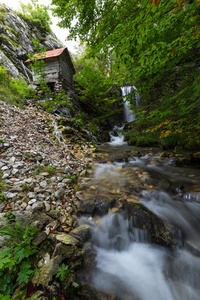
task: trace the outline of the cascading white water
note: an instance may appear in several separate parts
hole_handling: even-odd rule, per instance
[[[179,228],[181,228],[184,233],[185,238],[185,242],[192,246],[195,249],[200,252],[200,235],[199,231],[200,215],[200,204],[195,202],[179,201],[172,199],[168,193],[161,191],[155,191],[149,195],[145,195],[141,201],[142,204],[152,211],[161,218],[170,220],[172,223],[177,224]]]
[[[110,135],[110,140],[109,144],[113,146],[118,146],[126,144],[125,140],[124,142],[125,137],[124,136],[120,131],[123,130],[124,126],[124,125],[120,126],[114,126],[113,130],[109,133]]]
[[[58,140],[59,144],[61,144],[65,145],[63,136],[61,131],[59,131],[55,120],[54,121],[53,119],[52,124],[54,127],[54,129],[55,133],[54,133],[56,137]]]
[[[129,105],[127,101],[126,100],[126,96],[134,90],[136,90],[137,89],[133,86],[124,86],[126,87],[121,87],[122,92],[122,96],[124,100],[124,122],[131,122],[135,120],[136,118],[136,117],[133,111],[129,109]],[[110,135],[111,140],[110,140],[109,144],[113,146],[119,146],[127,144],[124,140],[125,138],[123,134],[119,131],[123,130],[124,126],[124,125],[120,126],[114,126],[113,130],[109,133]],[[135,96],[135,98],[136,104],[138,107],[140,98],[138,93],[136,91]]]
[[[126,87],[121,87],[122,92],[122,96],[124,100],[124,121],[127,122],[131,122],[135,120],[136,118],[134,111],[130,110],[129,108],[129,104],[126,100],[126,95],[130,94],[133,90],[135,90],[137,89],[133,86],[124,86]],[[139,105],[140,96],[136,91],[135,97],[135,101],[137,106]]]
[[[147,243],[147,234],[145,230],[130,228],[130,223],[121,216],[117,214],[113,214],[103,218],[100,228],[94,227],[92,235],[92,242],[95,247],[97,253],[96,260],[96,271],[94,271],[92,278],[92,284],[98,289],[117,294],[121,299],[140,300],[199,300],[200,290],[199,284],[200,276],[200,262],[199,258],[193,256],[187,251],[178,250],[172,255],[168,250],[161,247],[152,245]]]
[[[139,201],[161,219],[171,221],[178,229],[177,236],[180,230],[180,243],[177,241],[177,247],[170,249],[149,243],[151,232],[149,232],[149,238],[146,230],[143,230],[133,227],[137,223],[132,215],[129,220],[122,216],[127,216],[126,212],[122,210],[122,215],[118,214],[111,214],[106,216],[93,223],[89,225],[92,227],[92,236],[91,241],[96,253],[96,264],[91,273],[87,273],[87,277],[86,281],[95,286],[98,290],[116,294],[123,300],[199,300],[200,290],[200,257],[198,256],[200,252],[199,244],[200,236],[199,230],[200,216],[200,204],[191,199],[188,192],[186,197],[180,196],[170,188],[170,193],[163,189],[162,190],[156,189],[152,192],[144,190]],[[132,158],[128,163],[108,163],[96,164],[94,178],[92,184],[94,188],[95,194],[104,199],[105,195],[105,187],[108,187],[107,192],[113,191],[117,193],[120,189],[123,191],[127,184],[134,183],[133,177],[136,171],[147,173],[154,179],[154,183],[165,179],[173,184],[176,179],[176,184],[174,190],[182,184],[187,188],[186,184],[193,185],[200,184],[198,180],[200,173],[197,171],[191,170],[183,175],[183,170],[176,167],[167,166],[164,161],[159,161],[158,165],[150,163],[154,160],[149,156]],[[183,237],[186,244],[185,250],[182,250],[183,244]],[[195,176],[189,177],[193,172]],[[190,244],[196,242],[196,244]]]

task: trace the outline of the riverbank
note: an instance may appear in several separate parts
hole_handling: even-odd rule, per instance
[[[195,223],[191,230],[191,221],[200,201],[199,170],[192,167],[198,162],[198,153],[179,153],[172,151],[164,151],[158,148],[142,148],[132,147],[126,144],[115,146],[111,143],[99,145],[97,151],[84,139],[84,131],[70,127],[70,121],[49,114],[30,101],[24,111],[1,101],[0,105],[1,119],[1,154],[0,165],[1,171],[0,238],[1,256],[7,248],[13,256],[2,256],[2,263],[8,258],[8,266],[3,264],[1,280],[4,284],[0,288],[2,295],[8,294],[17,296],[24,293],[27,299],[36,297],[45,300],[56,298],[57,299],[97,300],[124,299],[121,292],[94,283],[95,274],[94,269],[99,268],[98,257],[104,260],[95,247],[105,242],[98,231],[106,233],[107,229],[112,233],[115,226],[112,242],[113,248],[121,253],[134,242],[139,243],[151,243],[151,250],[154,254],[154,245],[164,247],[172,253],[179,247],[189,249],[199,256],[199,245],[195,244],[196,238]],[[188,226],[184,226],[185,218],[181,224],[182,216],[179,210],[190,211],[190,201],[195,207],[194,213],[186,218]],[[1,231],[8,227],[10,236],[15,232],[13,243],[3,236]],[[16,244],[21,250],[27,248],[29,252],[21,252],[22,257],[19,262],[16,257]],[[26,281],[19,281],[18,276],[25,273]],[[30,264],[30,268],[24,270],[23,265],[27,260]],[[191,240],[186,228],[195,233]],[[18,223],[22,224],[20,239],[18,235],[19,228]],[[163,210],[159,211],[157,205],[161,201],[165,205],[159,205]],[[30,235],[30,240],[24,239],[28,231]],[[165,204],[170,205],[170,210],[166,210]],[[124,288],[128,298],[129,290]],[[170,220],[171,212],[175,219]],[[127,236],[127,227],[129,239],[123,239]],[[130,273],[126,269],[124,276]],[[177,204],[182,205],[177,211]],[[110,245],[110,241],[106,241],[106,245]],[[10,279],[4,283],[5,277]],[[11,267],[14,263],[18,268]],[[180,234],[180,229],[185,235]]]
[[[46,289],[53,277],[57,274],[59,265],[64,261],[75,271],[77,267],[81,262],[81,258],[84,254],[80,242],[67,233],[72,231],[77,225],[77,206],[80,201],[79,196],[77,178],[84,175],[88,165],[91,161],[91,157],[94,149],[84,138],[77,138],[77,141],[72,143],[70,138],[65,137],[65,143],[59,144],[58,140],[58,136],[60,132],[52,123],[56,124],[59,119],[41,109],[39,105],[29,102],[24,111],[14,106],[0,101],[1,140],[0,145],[1,192],[0,213],[1,235],[0,246],[2,250],[4,249],[7,239],[2,236],[2,230],[8,228],[16,230],[15,225],[19,222],[23,230],[27,228],[37,228],[38,232],[34,238],[34,244],[37,248],[38,255],[32,264],[32,269],[40,269],[40,276],[34,275],[33,280],[35,288],[28,292],[26,285],[29,281],[24,282],[20,281],[24,284],[14,284],[20,271],[20,267],[23,259],[15,270],[11,267],[11,271],[5,267],[1,268],[2,273],[1,278],[1,282],[9,272],[13,273],[9,280],[0,288],[0,293],[6,294],[17,288],[16,296],[24,290],[27,296],[34,297],[34,290],[39,295],[37,291],[37,287],[42,284],[45,286],[44,291],[48,298],[49,293]],[[58,281],[57,293],[59,294],[62,289]],[[17,233],[15,242],[20,243],[23,249],[23,242],[18,240]],[[59,249],[57,254],[56,247],[64,249],[65,255]],[[79,263],[74,263],[79,256]],[[26,275],[29,276],[29,268]],[[32,261],[31,255],[29,260]],[[11,248],[16,246],[8,246]]]

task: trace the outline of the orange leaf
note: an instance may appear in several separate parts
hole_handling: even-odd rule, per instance
[[[11,210],[12,208],[13,207],[8,204],[5,208],[4,210]]]
[[[156,0],[149,0],[149,3],[152,8],[153,6],[154,5]]]
[[[182,5],[183,7],[184,2],[188,1],[186,0],[178,0],[179,5],[172,10],[174,12],[180,8]]]
[[[158,6],[161,2],[163,0],[155,0],[155,5]]]

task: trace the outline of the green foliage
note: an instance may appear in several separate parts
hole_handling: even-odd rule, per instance
[[[38,175],[41,171],[42,173],[42,167],[41,169],[40,165],[35,165],[35,170],[33,171],[33,175]]]
[[[9,220],[13,221],[15,217],[11,210],[9,210],[6,214],[5,216],[7,220]]]
[[[81,41],[85,42],[88,50],[94,57],[107,56],[107,61],[112,54],[115,58],[115,64],[108,64],[117,77],[115,79],[119,85],[129,84],[133,82],[144,101],[139,114],[140,116],[128,133],[130,138],[141,144],[146,139],[150,139],[150,133],[154,132],[157,139],[161,145],[183,147],[190,149],[198,148],[200,144],[199,124],[200,104],[199,98],[200,90],[199,59],[199,39],[200,27],[199,0],[192,1],[188,0],[164,0],[160,1],[146,0],[141,1],[133,0],[113,1],[109,0],[101,1],[90,0],[86,1],[67,0],[59,1],[53,0],[52,3],[56,5],[54,11],[61,19],[60,27],[70,27],[70,37],[79,37]],[[109,112],[108,101],[100,101],[107,98],[102,92],[106,90],[106,79],[102,77],[101,68],[92,68],[91,63],[83,68],[77,75],[78,83],[85,88],[83,92],[82,101],[90,103],[95,107],[96,111],[100,111],[106,119],[110,118]],[[138,139],[134,133],[136,129],[143,137]],[[134,101],[130,101],[134,109]],[[168,124],[160,125],[169,120]],[[104,65],[104,70],[108,69]],[[89,89],[91,86],[91,94]]]
[[[57,171],[55,167],[51,165],[47,165],[49,166],[44,167],[44,170],[50,174],[50,175],[54,175]]]
[[[28,183],[24,183],[22,187],[22,191],[30,191],[32,189]]]
[[[36,271],[32,269],[32,265],[30,259],[32,255],[36,255],[38,250],[36,246],[32,245],[32,242],[34,235],[38,229],[28,226],[25,227],[25,229],[17,222],[16,222],[11,218],[10,222],[5,226],[0,228],[0,235],[5,237],[5,243],[4,247],[0,252],[0,279],[1,283],[0,288],[0,292],[4,296],[13,294],[16,285],[24,283],[27,284],[30,279]]]
[[[116,109],[114,112],[113,107],[114,103],[118,100],[111,92],[112,89],[115,83],[115,79],[116,77],[114,73],[112,75],[108,75],[106,65],[107,61],[105,61],[101,58],[87,60],[83,56],[81,63],[82,67],[76,74],[75,78],[78,84],[76,89],[80,91],[81,93],[80,99],[87,111],[90,116],[90,118],[95,119],[96,122],[100,124],[105,124],[105,122],[111,123],[114,115],[116,114]]]
[[[20,79],[12,78],[9,76],[9,72],[4,68],[0,65],[0,96],[2,100],[9,103],[17,106],[21,108],[23,108],[24,104],[25,104],[27,99],[33,98],[35,96],[35,92],[33,89],[29,88],[27,82],[24,80]]]
[[[73,273],[70,269],[69,271],[69,266],[64,264],[64,263],[60,266],[62,267],[58,267],[58,271],[56,275],[56,278],[60,278],[61,281],[65,281],[67,278],[68,277],[71,282],[72,286],[76,288],[80,287],[79,286],[79,284],[74,281],[73,277]]]
[[[71,181],[71,183],[76,184],[77,182],[77,176],[75,175],[67,175],[67,179],[68,177]]]
[[[93,121],[92,119],[92,121],[88,123],[88,130],[92,132],[94,135],[98,135],[99,129],[97,124],[94,119]]]
[[[0,294],[0,299],[3,300],[10,300],[12,298],[8,295],[4,296],[5,295]]]
[[[65,278],[68,273],[69,275],[69,266],[64,264],[64,263],[60,266],[62,267],[58,267],[58,271],[56,275],[56,278],[60,278],[60,279],[62,282]]]
[[[70,100],[67,96],[65,90],[61,90],[58,95],[54,95],[54,94],[50,92],[50,90],[49,89],[48,96],[51,93],[52,100],[51,101],[48,99],[43,102],[41,102],[41,104],[46,110],[46,111],[50,113],[59,106],[60,107],[64,107],[68,109],[70,111],[71,107],[72,109],[72,103],[71,105]]]
[[[28,5],[21,3],[21,10],[24,17],[25,17],[36,25],[41,29],[43,33],[50,32],[51,34],[51,30],[50,25],[52,24],[50,16],[48,12],[49,8],[48,6],[38,4],[38,0],[30,0],[32,1],[27,4]]]
[[[75,117],[73,118],[71,118],[71,120],[75,127],[79,128],[83,126],[83,124],[82,120]]]
[[[7,198],[4,193],[5,190],[7,186],[3,181],[2,178],[2,171],[0,171],[0,203],[6,200]]]
[[[57,173],[57,169],[53,166],[51,165],[45,166],[35,165],[35,169],[32,174],[33,175],[37,175],[41,173],[42,172],[46,172],[50,174],[48,175],[53,175]],[[26,185],[25,183],[24,185]]]

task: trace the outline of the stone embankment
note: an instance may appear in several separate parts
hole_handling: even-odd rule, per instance
[[[72,269],[76,268],[80,265],[84,252],[82,245],[73,235],[73,228],[77,226],[76,216],[77,206],[80,202],[77,182],[77,178],[85,174],[87,167],[91,160],[92,148],[88,143],[81,140],[74,144],[70,144],[65,138],[65,145],[60,145],[55,135],[54,128],[52,124],[54,119],[57,123],[58,118],[41,110],[37,105],[29,103],[25,110],[21,110],[13,106],[0,101],[0,164],[1,180],[4,186],[0,204],[0,224],[6,224],[6,214],[9,210],[24,227],[27,223],[40,230],[35,239],[35,244],[42,249],[44,243],[45,248],[48,240],[49,247],[43,249],[35,267],[40,268],[40,273],[33,278],[33,282],[35,286],[43,285],[47,286],[57,272],[57,268],[62,262],[67,260]],[[37,296],[41,295],[44,291],[37,291]],[[4,243],[2,237],[0,243]],[[59,293],[59,286],[56,291]]]

